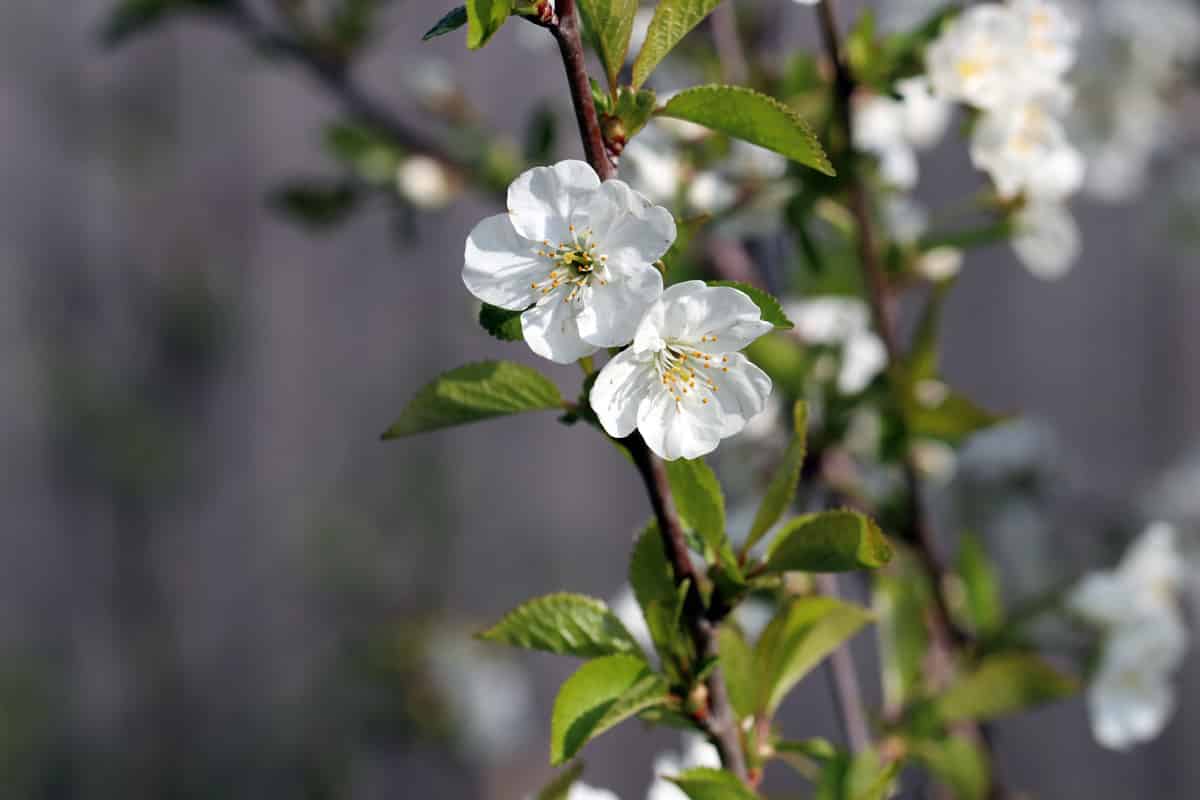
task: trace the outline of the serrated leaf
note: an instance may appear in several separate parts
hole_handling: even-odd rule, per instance
[[[757,708],[769,716],[773,714],[789,691],[830,653],[860,630],[872,618],[868,610],[828,597],[807,597],[794,600],[779,611],[764,631],[755,647],[755,663],[759,671],[759,694]]]
[[[759,795],[747,787],[730,772],[706,767],[696,767],[668,779],[682,790],[690,800],[758,800]]]
[[[579,780],[584,770],[584,764],[580,762],[575,762],[565,771],[555,778],[538,793],[536,800],[569,800],[572,786]]]
[[[618,75],[627,55],[635,16],[639,4],[638,0],[578,0],[578,6],[586,30],[601,58],[610,86],[616,87]]]
[[[500,308],[483,302],[481,306],[478,319],[480,324],[492,337],[504,341],[523,341],[523,330],[521,318],[523,312]]]
[[[736,289],[746,294],[759,308],[764,321],[772,324],[775,328],[789,330],[795,327],[793,322],[787,317],[779,300],[769,293],[752,285],[742,282],[726,280],[713,280],[706,283],[710,286],[724,286]]]
[[[979,636],[989,636],[1001,627],[1004,621],[1004,612],[998,580],[980,538],[970,533],[965,533],[961,538],[956,570],[963,585],[970,626]]]
[[[952,734],[941,740],[917,740],[909,742],[908,751],[940,781],[952,789],[956,800],[985,800],[988,794],[990,779],[990,769],[987,757],[975,743],[965,737]]]
[[[512,10],[512,0],[467,0],[465,5],[468,19],[468,28],[467,45],[469,49],[478,49],[483,47],[487,42],[504,24]]]
[[[558,593],[530,600],[507,614],[493,627],[478,635],[480,639],[517,647],[585,658],[617,654],[643,655],[641,649],[626,628],[604,602],[587,596],[567,593]]]
[[[516,363],[490,361],[466,365],[445,373],[419,391],[394,423],[383,435],[383,439],[392,439],[429,431],[530,411],[561,409],[563,400],[556,386],[534,369]]]
[[[293,181],[271,192],[267,199],[268,206],[287,217],[292,221],[314,230],[327,228],[344,221],[358,206],[361,196],[357,188],[352,183],[339,180],[322,180],[314,179]]]
[[[793,434],[788,446],[757,511],[742,549],[747,554],[771,529],[791,505],[798,485],[801,470],[806,453],[807,423],[807,407],[804,401],[796,401],[793,410]]]
[[[796,571],[817,572],[837,572],[876,568],[886,564],[892,557],[891,547],[877,525],[865,515],[849,510],[836,510],[803,515],[787,522],[776,536],[767,553],[766,568],[774,572]]]
[[[734,582],[742,582],[741,571],[726,534],[724,497],[718,480],[713,472],[702,459],[690,460],[679,459],[666,462],[666,470],[679,514],[682,520],[698,532],[710,557],[715,559]]]
[[[947,723],[965,720],[988,720],[1068,697],[1077,691],[1078,685],[1076,680],[1060,672],[1037,655],[1024,653],[1006,653],[988,657],[975,670],[961,677],[936,700],[935,709],[939,717]]]
[[[633,65],[632,84],[635,89],[640,87],[666,55],[719,4],[722,0],[659,0],[647,32],[644,43]]]
[[[468,23],[468,13],[465,5],[454,8],[446,14],[430,29],[422,37],[422,41],[427,41],[454,31]]]
[[[676,584],[672,567],[666,557],[661,536],[656,522],[651,521],[635,543],[629,567],[629,582],[645,619],[656,649],[665,668],[673,678],[682,679],[685,667],[694,660],[694,651],[690,637],[684,637],[676,623],[681,607],[679,588]]]
[[[753,714],[756,709],[757,689],[753,652],[739,628],[727,621],[718,628],[718,648],[721,670],[727,685],[730,700],[739,720]]]
[[[773,98],[746,88],[720,85],[706,85],[685,90],[673,96],[658,113],[664,116],[690,121],[766,148],[828,175],[833,175],[834,171],[820,143],[810,127],[794,111]]]
[[[588,741],[642,710],[667,704],[668,688],[665,680],[652,672],[642,659],[628,655],[613,655],[587,662],[562,685],[555,702],[551,725],[551,764],[557,765],[574,756]]]

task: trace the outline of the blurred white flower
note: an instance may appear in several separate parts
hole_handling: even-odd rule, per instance
[[[898,81],[895,86],[899,95],[902,115],[902,130],[906,140],[918,149],[928,149],[937,144],[943,137],[949,124],[953,108],[945,99],[935,93],[930,79],[925,76],[917,76]]]
[[[896,193],[885,196],[882,206],[883,223],[890,237],[897,243],[906,245],[914,243],[928,231],[929,219],[928,212],[909,195]]]
[[[647,794],[647,800],[687,800],[687,796],[674,784],[663,778],[676,776],[687,770],[697,767],[721,768],[721,762],[716,748],[699,735],[689,734],[684,736],[682,755],[670,752],[659,755],[655,760],[654,771],[656,777]]]
[[[1056,76],[1064,75],[1075,62],[1077,44],[1080,34],[1080,25],[1075,19],[1066,13],[1060,5],[1044,0],[1010,0],[1010,7],[1022,23],[1031,67],[1041,73]]]
[[[987,3],[970,7],[944,28],[940,36],[926,49],[926,63],[929,76],[936,91],[944,98],[965,103],[980,109],[994,110],[1017,103],[1033,89],[1027,50],[1028,39],[1021,19],[1008,7],[993,3]]]
[[[1175,693],[1171,681],[1172,674],[1178,667],[1186,650],[1187,634],[1179,620],[1173,617],[1158,617],[1120,630],[1108,638],[1101,662],[1088,690],[1088,706],[1095,738],[1104,747],[1121,750],[1153,739],[1163,730],[1175,707]]]
[[[419,208],[430,210],[443,208],[453,200],[455,193],[454,184],[449,173],[442,163],[428,156],[418,155],[406,158],[399,166],[396,173],[397,188],[400,194],[413,205]]]
[[[960,249],[948,246],[941,246],[929,250],[921,254],[917,260],[915,267],[917,273],[930,281],[939,282],[951,279],[960,273],[964,258],[964,254]]]
[[[837,377],[837,387],[842,394],[851,395],[862,391],[886,367],[887,357],[883,342],[871,331],[869,309],[860,299],[847,297],[827,296],[791,302],[785,308],[788,317],[794,322],[796,333],[807,343],[841,347],[841,362]]]
[[[1174,692],[1169,680],[1184,655],[1188,639],[1179,608],[1179,594],[1186,578],[1186,564],[1177,547],[1175,529],[1165,522],[1154,522],[1140,535],[1115,570],[1093,573],[1082,580],[1068,598],[1068,607],[1106,631],[1101,661],[1088,692],[1094,736],[1105,747],[1121,749],[1155,738],[1165,725],[1174,706]]]
[[[1068,208],[1062,203],[1035,200],[1027,204],[1014,218],[1017,231],[1010,243],[1018,257],[1034,276],[1047,280],[1054,280],[1065,275],[1079,255],[1081,248],[1081,236],[1077,225]]]
[[[430,677],[435,683],[441,696],[448,705],[456,736],[466,753],[487,762],[496,762],[510,757],[523,749],[532,731],[531,717],[533,692],[528,676],[516,665],[498,657],[488,649],[453,631],[439,633],[432,638],[426,655]]]
[[[558,363],[570,363],[603,347],[626,345],[632,338],[643,313],[662,293],[662,276],[652,264],[665,253],[677,235],[673,216],[664,208],[657,206],[619,180],[600,181],[594,170],[584,162],[567,160],[550,167],[536,167],[517,177],[508,189],[508,213],[486,218],[474,228],[467,239],[463,280],[469,291],[480,300],[509,310],[525,310],[521,317],[525,340],[535,353]]]
[[[621,154],[622,173],[633,187],[657,203],[669,206],[674,204],[678,197],[685,173],[685,166],[675,145],[657,124],[651,124],[630,141]]]
[[[976,167],[988,173],[1001,197],[1010,198],[1022,192],[1041,198],[1059,200],[1076,192],[1082,184],[1084,175],[1084,160],[1068,140],[1062,124],[1051,112],[1044,101],[1031,101],[1020,106],[987,113],[980,120],[972,136],[970,150],[972,160]]]
[[[900,81],[895,85],[900,99],[876,94],[857,100],[854,107],[854,124],[855,144],[858,149],[874,154],[879,160],[881,173],[886,181],[897,188],[910,189],[916,184],[918,172],[916,150],[930,148],[941,139],[949,122],[951,110],[949,103],[934,94],[929,80],[924,75]]]
[[[701,281],[688,281],[669,287],[647,311],[639,324],[632,345],[607,362],[599,374],[590,394],[591,404],[606,432],[619,439],[638,429],[649,448],[663,459],[696,458],[713,451],[722,439],[740,432],[751,418],[763,411],[772,388],[770,378],[739,351],[773,328],[762,320],[758,306],[745,294],[729,287],[708,287]]]
[[[693,177],[688,186],[687,199],[690,206],[699,211],[710,214],[716,214],[726,210],[734,204],[738,195],[738,190],[723,177],[711,171],[705,171]]]
[[[957,455],[954,449],[945,443],[934,439],[917,439],[910,444],[910,454],[916,467],[923,477],[938,485],[945,485],[954,477],[957,466]]]

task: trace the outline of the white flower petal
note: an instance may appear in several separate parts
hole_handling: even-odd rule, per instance
[[[569,364],[600,349],[583,340],[579,335],[575,317],[576,311],[574,302],[564,302],[565,289],[542,298],[538,304],[523,313],[521,317],[525,341],[536,354],[560,364]]]
[[[602,184],[587,204],[578,210],[572,220],[578,228],[591,227],[598,251],[608,256],[610,261],[618,261],[628,264],[651,264],[663,256],[676,238],[676,225],[673,217],[667,209],[656,205],[620,180],[611,180]]]
[[[1011,242],[1013,249],[1024,265],[1037,277],[1046,280],[1055,280],[1065,275],[1078,257],[1081,249],[1081,239],[1079,230],[1068,209],[1063,204],[1048,202],[1031,202],[1016,217],[1018,232]]]
[[[864,390],[876,376],[886,367],[887,359],[885,346],[878,336],[870,332],[862,332],[851,337],[845,342],[842,353],[842,363],[838,378],[838,389],[842,394],[853,395]]]
[[[760,309],[745,293],[731,287],[708,286],[702,281],[688,281],[668,287],[659,302],[665,313],[652,319],[661,319],[661,335],[665,338],[693,345],[709,353],[727,353],[740,350],[772,329],[772,325],[762,320]]]
[[[507,204],[514,228],[525,238],[538,242],[549,240],[555,243],[569,239],[568,226],[575,211],[601,184],[594,170],[584,162],[576,160],[566,160],[549,167],[535,167],[519,175],[508,188]]]
[[[660,385],[651,358],[637,353],[631,349],[626,349],[605,364],[598,375],[589,395],[590,403],[606,432],[616,438],[622,438],[631,434],[637,426],[639,409],[645,402],[650,391],[657,390]]]
[[[662,292],[662,277],[657,269],[648,265],[642,265],[616,280],[603,284],[593,283],[586,296],[586,301],[580,309],[576,318],[579,334],[584,340],[601,347],[625,346],[633,339],[639,323],[646,310]]]
[[[548,269],[544,261],[535,256],[536,246],[519,235],[512,226],[509,215],[501,214],[486,218],[476,225],[469,235],[465,246],[463,280],[469,292],[481,300],[506,309],[515,310],[525,309],[537,299],[538,294],[530,285],[546,276]]]
[[[637,428],[652,451],[664,460],[674,460],[679,458],[692,459],[705,455],[716,449],[723,434],[724,424],[719,404],[711,402],[704,405],[699,403],[677,404],[674,396],[664,389],[650,393],[648,400],[641,404],[638,411]]]
[[[764,411],[772,389],[772,382],[765,372],[740,353],[731,353],[722,358],[728,359],[719,370],[715,367],[704,374],[716,385],[715,398],[725,416],[722,427],[722,437],[731,436],[741,431],[749,421]]]

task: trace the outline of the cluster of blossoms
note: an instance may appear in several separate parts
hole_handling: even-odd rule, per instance
[[[1069,268],[1079,251],[1079,234],[1065,201],[1082,186],[1085,171],[1083,158],[1069,140],[1062,120],[1074,97],[1064,78],[1076,59],[1075,45],[1080,33],[1078,24],[1058,6],[1044,0],[1010,0],[1006,4],[992,3],[973,5],[952,21],[926,51],[927,76],[937,97],[964,104],[979,113],[972,131],[970,153],[973,163],[988,174],[1001,198],[1024,200],[1015,221],[1018,229],[1013,243],[1016,252],[1033,273],[1046,279],[1060,276]]]
[[[1089,688],[1089,704],[1094,736],[1105,747],[1123,749],[1158,736],[1171,715],[1175,702],[1170,677],[1183,660],[1188,638],[1180,609],[1179,596],[1186,577],[1184,561],[1176,545],[1174,527],[1160,521],[1149,526],[1115,570],[1088,575],[1072,592],[1068,605],[1077,613],[1106,632],[1099,665]]]
[[[767,375],[738,352],[771,329],[755,303],[743,291],[691,281],[664,288],[661,271],[655,266],[676,238],[673,216],[618,179],[601,182],[595,171],[584,162],[567,160],[550,167],[536,167],[520,175],[508,189],[508,212],[486,218],[467,237],[463,280],[469,291],[481,301],[521,314],[524,339],[535,353],[563,365],[592,355],[604,348],[622,348],[597,375],[590,397],[592,407],[608,434],[621,439],[638,430],[652,451],[664,459],[696,458],[714,450],[722,438],[736,434],[765,407],[772,385]]]

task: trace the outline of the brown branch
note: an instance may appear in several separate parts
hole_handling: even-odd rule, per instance
[[[852,654],[848,643],[843,643],[830,654],[826,667],[830,675],[834,698],[848,744],[852,752],[858,753],[870,749],[871,737],[865,705]],[[838,579],[835,574],[818,574],[816,578],[816,584],[821,593],[835,599],[839,597]]]
[[[699,577],[691,561],[663,462],[652,453],[641,436],[636,432],[624,440],[645,486],[661,534],[666,555],[673,567],[676,583],[688,581],[689,587],[684,608],[684,614],[699,657],[705,661],[717,655],[716,620],[710,618],[698,588]],[[618,172],[607,152],[591,92],[573,0],[558,0],[554,19],[548,25],[559,46],[587,160],[603,180],[615,178]],[[718,751],[724,766],[742,782],[749,782],[740,735],[721,671],[716,667],[707,678],[707,712],[697,718]]]
[[[557,0],[556,19],[549,27],[559,46],[586,157],[602,180],[616,177],[617,169],[609,157],[592,96],[591,84],[587,73],[584,53],[575,6],[575,0]]]
[[[905,426],[901,376],[904,354],[899,343],[892,295],[878,251],[868,196],[853,162],[854,133],[852,107],[856,81],[841,49],[833,0],[821,0],[817,7],[822,42],[833,69],[837,119],[843,141],[844,165],[850,210],[856,222],[858,254],[875,328],[884,344],[888,361],[887,382],[894,408]],[[905,451],[903,466],[906,489],[909,496],[907,533],[931,584],[934,606],[927,622],[931,638],[933,662],[948,666],[957,650],[970,643],[970,637],[955,625],[945,593],[945,581],[948,571],[941,559],[925,505],[917,465],[910,451]],[[996,775],[994,758],[986,735],[981,726],[971,724],[964,732],[976,740],[988,755],[992,767],[989,797],[998,798],[1006,794]]]

